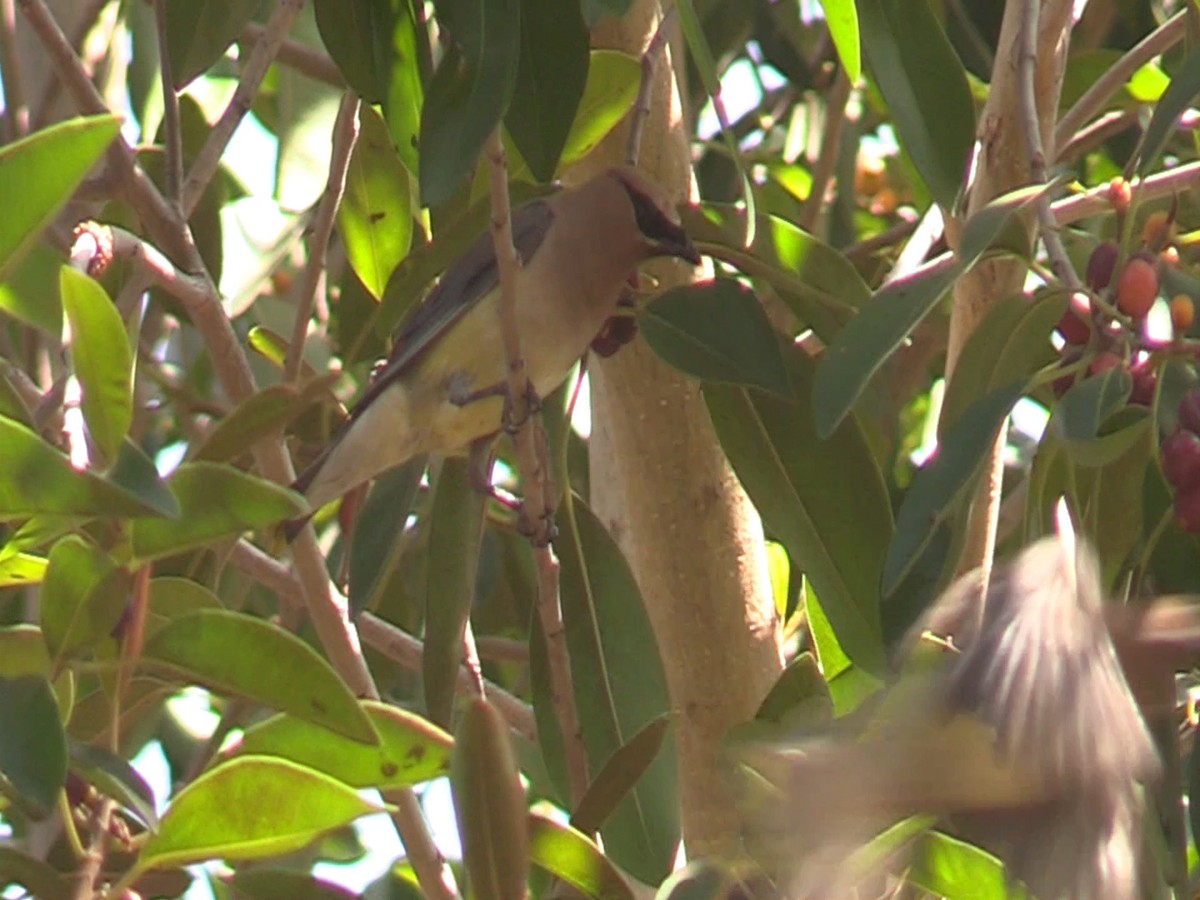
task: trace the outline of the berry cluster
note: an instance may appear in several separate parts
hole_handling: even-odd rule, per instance
[[[1174,490],[1174,509],[1177,521],[1184,530],[1194,533],[1200,532],[1200,387],[1187,393],[1180,402],[1178,409],[1178,428],[1163,441],[1161,448],[1161,463],[1164,474]]]

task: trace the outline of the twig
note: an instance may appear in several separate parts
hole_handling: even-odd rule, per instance
[[[1048,181],[1046,154],[1043,146],[1041,122],[1038,111],[1036,91],[1036,70],[1038,62],[1039,8],[1041,0],[1024,0],[1020,51],[1018,59],[1018,94],[1021,122],[1025,135],[1031,175],[1035,184],[1045,185]],[[1051,211],[1047,195],[1043,192],[1035,202],[1036,215],[1041,229],[1041,237],[1055,273],[1064,286],[1072,292],[1082,289],[1080,280],[1068,257],[1057,230],[1057,224]]]
[[[358,619],[360,633],[365,644],[410,671],[421,672],[424,648],[421,641],[394,625],[369,612],[363,612]],[[532,708],[517,697],[490,681],[484,681],[484,686],[488,699],[501,713],[510,727],[523,737],[533,742],[537,741],[537,727]],[[460,669],[457,679],[458,689],[468,693],[477,690],[472,684],[472,676],[464,669]]]
[[[54,114],[53,107],[63,86],[59,79],[52,78],[47,80],[37,101],[31,110],[32,116],[31,129],[36,130],[44,127],[49,124]],[[70,39],[70,45],[74,51],[79,52],[87,36],[96,23],[101,13],[111,0],[89,0],[90,5],[76,18],[75,29]]]
[[[1161,54],[1183,38],[1186,31],[1187,10],[1183,10],[1165,22],[1106,69],[1063,116],[1056,127],[1054,137],[1056,147],[1065,148],[1084,123],[1099,111],[1111,95],[1122,87],[1133,73],[1148,61]]]
[[[1059,148],[1056,155],[1059,162],[1063,162],[1077,158],[1097,147],[1115,135],[1137,124],[1139,119],[1138,109],[1116,110],[1105,113],[1076,133],[1066,146]]]
[[[345,92],[341,100],[332,134],[332,153],[326,187],[312,221],[312,233],[309,245],[308,259],[299,285],[293,330],[284,368],[284,381],[295,382],[300,374],[304,344],[317,290],[326,268],[327,251],[336,215],[344,193],[349,164],[359,133],[359,99],[351,92]]]
[[[166,193],[168,200],[178,207],[180,203],[183,174],[182,139],[178,95],[175,89],[167,43],[166,12],[166,0],[153,0],[157,36],[164,108],[164,141],[166,149]]]
[[[582,799],[588,786],[587,760],[574,696],[559,595],[559,564],[549,543],[551,501],[554,495],[549,467],[544,457],[545,437],[539,417],[531,415],[529,400],[530,386],[522,352],[516,313],[516,293],[520,262],[512,241],[511,216],[507,179],[506,157],[498,128],[490,136],[485,148],[488,157],[492,208],[492,235],[498,266],[501,293],[500,322],[507,360],[509,402],[516,422],[521,423],[513,439],[524,498],[523,509],[541,517],[539,533],[532,542],[538,581],[537,606],[547,646],[547,658],[555,711],[563,737],[572,807]]]
[[[627,140],[625,158],[628,165],[635,165],[638,161],[642,136],[646,122],[651,111],[651,93],[654,80],[654,71],[669,34],[668,30],[677,15],[675,7],[672,5],[663,16],[654,35],[641,58],[641,79],[634,107],[633,115]]]
[[[1137,183],[1136,189],[1139,202],[1180,194],[1200,186],[1200,161],[1194,161],[1176,166],[1172,169],[1149,176]],[[1098,215],[1113,212],[1109,196],[1109,186],[1105,184],[1073,196],[1056,201],[1052,206],[1056,222],[1061,225]]]
[[[235,130],[249,111],[263,79],[292,23],[302,8],[304,0],[278,0],[262,34],[242,69],[238,84],[233,96],[194,160],[183,187],[182,196],[182,207],[184,214],[190,216],[204,191],[216,172],[225,149]]]
[[[826,205],[826,196],[834,179],[840,147],[846,109],[853,87],[843,67],[839,65],[833,85],[826,99],[822,135],[817,157],[811,168],[812,173],[810,191],[797,223],[806,231],[813,232]]]
[[[338,88],[346,88],[346,82],[336,64],[324,53],[289,38],[284,40],[280,45],[276,59],[299,73]],[[264,27],[255,23],[250,23],[244,27],[238,40],[239,46],[252,45],[261,40],[265,31]]]
[[[29,113],[24,94],[23,80],[16,48],[15,21],[15,9],[13,0],[0,0],[0,75],[5,103],[6,140],[13,141],[26,135],[29,130]]]

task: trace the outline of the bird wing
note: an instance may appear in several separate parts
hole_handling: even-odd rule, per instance
[[[472,244],[465,253],[453,262],[427,297],[402,324],[395,335],[393,348],[387,362],[378,372],[349,416],[352,422],[440,336],[461,316],[499,283],[499,273],[491,232],[484,232]],[[542,243],[554,217],[553,209],[546,200],[536,200],[512,210],[512,241],[522,265],[527,264]]]

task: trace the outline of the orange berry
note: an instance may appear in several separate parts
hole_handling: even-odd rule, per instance
[[[1173,328],[1176,335],[1182,335],[1190,329],[1195,319],[1195,305],[1190,296],[1180,293],[1170,299],[1170,311]]]
[[[1158,293],[1159,283],[1157,269],[1146,260],[1134,257],[1126,263],[1117,283],[1116,298],[1119,309],[1128,316],[1135,318],[1144,317],[1150,310]]]
[[[1109,200],[1117,214],[1122,215],[1127,212],[1132,200],[1132,191],[1129,182],[1120,175],[1112,179],[1109,186]]]
[[[1175,230],[1174,223],[1169,213],[1164,210],[1158,210],[1147,216],[1142,229],[1142,240],[1144,244],[1152,248],[1161,248],[1172,241],[1175,236]]]

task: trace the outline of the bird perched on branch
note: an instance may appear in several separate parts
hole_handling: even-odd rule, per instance
[[[293,484],[315,509],[419,454],[460,452],[495,435],[501,428],[508,366],[499,321],[499,273],[491,234],[485,233],[454,263],[396,335],[393,351],[331,445]],[[517,282],[516,314],[530,385],[542,397],[560,385],[614,312],[622,291],[641,263],[656,257],[678,257],[696,266],[701,260],[665,190],[632,167],[615,167],[580,185],[512,210],[512,239],[522,263]]]
[[[907,675],[882,699],[865,728],[788,742],[742,747],[740,761],[779,792],[768,812],[760,808],[748,819],[750,835],[773,858],[784,859],[792,894],[804,897],[846,896],[865,872],[845,863],[891,823],[922,813],[937,817],[960,835],[999,855],[1011,880],[1023,882],[1037,900],[1131,900],[1142,895],[1137,862],[1142,851],[1143,787],[1157,780],[1161,761],[1122,671],[1104,616],[1100,571],[1091,549],[1075,539],[1064,511],[1057,536],[1039,540],[993,574],[981,606],[954,638],[961,650],[923,673]],[[951,604],[971,593],[969,581],[938,603]]]

